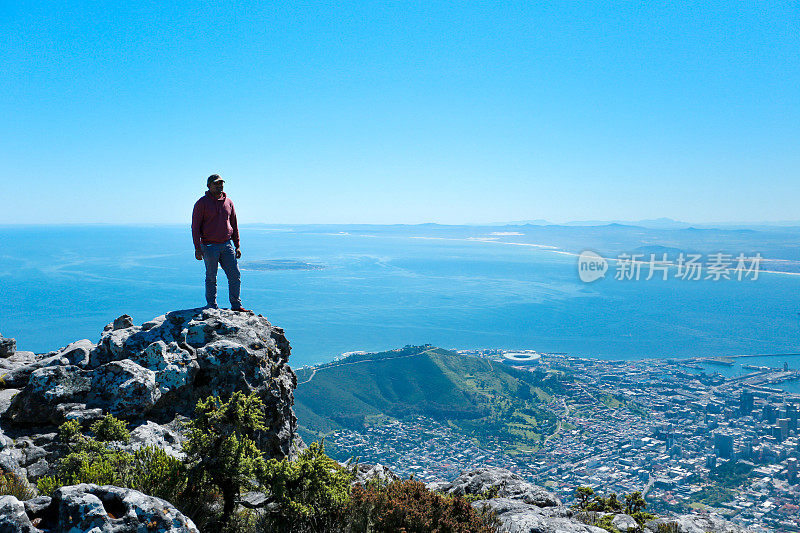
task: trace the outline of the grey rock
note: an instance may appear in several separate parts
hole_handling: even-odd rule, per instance
[[[356,466],[355,475],[352,484],[365,484],[370,481],[375,480],[382,483],[388,483],[401,479],[396,474],[386,467],[380,464],[373,465],[367,464],[358,464]]]
[[[426,488],[431,491],[436,492],[445,492],[453,485],[449,482],[438,480],[439,481],[434,481],[426,483]]]
[[[132,318],[130,315],[125,314],[117,318],[116,318],[112,324],[112,329],[116,330],[129,328],[134,326]]]
[[[34,363],[38,358],[33,352],[27,351],[16,351],[14,354],[5,358],[0,358],[0,377],[7,373],[7,371],[13,370],[19,367]]]
[[[528,504],[518,499],[502,498],[495,498],[488,500],[480,500],[473,502],[472,506],[478,510],[485,509],[493,511],[500,522],[499,532],[506,533],[607,533],[605,529],[581,523],[573,519],[571,510],[563,506],[548,507],[544,508]]]
[[[114,515],[109,516],[100,498],[91,492],[87,492],[87,488],[82,485],[60,488],[55,492],[51,501],[51,508],[55,509],[57,518],[56,519],[57,529],[66,530],[88,531],[93,530],[106,532],[110,530],[109,523]]]
[[[20,390],[2,418],[19,427],[57,425],[68,419],[91,420],[106,412],[133,422],[147,420],[163,423],[174,419],[176,415],[192,415],[197,401],[210,395],[228,396],[234,392],[256,393],[265,404],[265,422],[268,429],[256,434],[256,444],[270,457],[293,457],[302,443],[296,433],[296,418],[292,409],[296,376],[287,364],[291,348],[281,329],[270,324],[264,317],[249,313],[200,308],[170,312],[147,322],[139,328],[125,315],[107,326],[96,345],[86,340],[79,341],[9,371],[16,372]]]
[[[269,498],[265,493],[256,491],[250,491],[241,495],[239,503],[244,507],[251,509],[255,509],[265,507],[269,502]]]
[[[540,507],[546,507],[561,506],[561,501],[554,494],[542,488],[528,482],[519,476],[505,469],[494,467],[486,467],[463,473],[447,486],[443,486],[442,490],[451,494],[462,495],[470,494],[479,495],[484,493],[497,491],[499,497],[517,500]]]
[[[142,416],[152,408],[161,395],[156,383],[154,372],[128,359],[117,361],[112,361],[94,370],[92,374],[91,393],[86,406],[101,408],[118,417],[125,418],[136,418]]]
[[[17,376],[29,376],[30,372],[27,371],[19,372],[20,369],[36,362],[37,358],[33,352],[23,351],[17,351],[11,356],[4,358],[0,358],[0,388],[12,388],[20,386],[24,386],[27,382],[27,377],[18,386],[18,382],[23,378]]]
[[[51,501],[51,497],[45,496],[39,496],[24,502],[25,509],[26,513],[30,516],[39,514],[44,512],[50,505]]]
[[[13,355],[16,351],[16,340],[12,338],[5,338],[0,335],[0,357],[9,357]]]
[[[48,433],[41,433],[34,435],[32,439],[34,443],[39,446],[43,446],[52,443],[56,438],[58,434],[54,432]]]
[[[2,373],[3,386],[7,388],[19,388],[23,387],[27,384],[32,373],[38,369],[50,366],[65,365],[69,364],[68,359],[61,357],[60,353],[57,353],[30,360],[26,357],[19,358],[15,357],[4,360],[5,364]]]
[[[97,420],[103,417],[103,412],[102,408],[87,408],[86,403],[65,403],[57,405],[56,410],[57,415],[56,419],[65,421],[70,420],[76,420],[82,424]]]
[[[27,466],[26,468],[27,472],[27,475],[30,480],[35,480],[48,474],[50,470],[50,466],[48,462],[43,458],[36,462]]]
[[[14,444],[14,440],[6,436],[2,430],[2,428],[0,428],[0,451],[4,450],[8,447],[12,447]]]
[[[70,365],[75,365],[85,369],[89,364],[91,351],[97,346],[87,339],[82,339],[74,342],[61,349],[58,355],[61,357],[66,359]]]
[[[21,447],[24,455],[24,459],[23,466],[27,466],[40,460],[46,457],[47,453],[45,449],[34,444],[31,440],[26,438],[18,442],[18,446]]]
[[[611,525],[622,533],[626,533],[631,532],[638,531],[639,526],[635,519],[631,516],[626,514],[618,514],[613,517],[611,521]]]
[[[0,472],[13,474],[20,478],[26,478],[27,474],[18,461],[17,457],[22,456],[19,453],[15,454],[16,449],[8,447],[0,452]]]
[[[53,424],[61,424],[56,408],[59,404],[84,401],[91,388],[91,375],[78,367],[71,366],[54,366],[37,369],[31,375],[27,385],[14,397],[8,410],[4,413],[3,417],[13,423],[22,426]]]
[[[29,533],[38,532],[39,530],[34,528],[26,512],[24,504],[15,497],[10,495],[0,496],[0,532],[5,533]]]
[[[13,399],[20,391],[19,389],[9,388],[5,389],[0,389],[0,416],[7,411],[10,406]]]
[[[649,521],[645,525],[645,531],[652,533],[657,532],[660,524],[676,524],[678,533],[746,533],[747,530],[722,518],[719,514],[711,513],[709,514],[695,514],[683,515],[671,518],[661,518]]]
[[[22,467],[25,465],[25,457],[24,452],[21,448],[15,447],[11,447],[5,450],[19,466]]]
[[[182,444],[185,439],[183,434],[169,425],[160,425],[151,421],[149,421],[137,427],[130,432],[131,441],[124,449],[132,451],[148,446],[157,447],[163,449],[167,454],[179,459],[183,459],[185,455],[181,450]]]
[[[128,531],[185,532],[197,533],[197,529],[191,520],[166,501],[134,490],[111,486],[99,486],[88,483],[59,488],[55,491],[48,509],[56,519],[55,529],[59,531],[67,531],[75,528],[79,531],[88,531],[98,527],[97,531],[120,532]]]

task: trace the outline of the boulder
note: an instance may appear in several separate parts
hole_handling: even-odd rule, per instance
[[[18,351],[11,356],[4,359],[0,358],[0,388],[20,388],[26,385],[31,374],[36,369],[55,364],[67,364],[67,360],[61,361],[60,357],[53,358],[54,353],[38,356],[31,352],[24,352]]]
[[[19,389],[10,388],[6,389],[0,389],[0,416],[6,412],[10,406],[13,399],[20,391]]]
[[[18,458],[22,455],[13,453],[15,450],[13,447],[9,446],[0,451],[0,473],[7,473],[12,474],[20,478],[26,478],[27,474],[20,464]]]
[[[51,497],[45,496],[38,496],[24,502],[25,511],[29,517],[41,514],[49,507],[52,500]]]
[[[4,450],[8,447],[13,447],[14,443],[13,439],[10,438],[5,435],[1,427],[0,430],[0,451]]]
[[[87,407],[101,408],[119,418],[137,418],[148,412],[155,404],[162,395],[156,384],[155,372],[140,365],[127,358],[120,361],[113,361],[99,367],[92,372],[91,393],[87,402]]]
[[[116,330],[129,328],[134,326],[132,318],[130,315],[125,314],[115,319],[111,325],[111,329]]]
[[[96,345],[87,339],[83,339],[74,342],[61,349],[57,354],[61,357],[66,359],[70,365],[75,365],[84,368],[88,366],[91,352],[96,346]]]
[[[529,504],[517,499],[503,498],[495,498],[488,500],[480,500],[473,502],[472,506],[478,510],[487,509],[494,512],[500,523],[498,531],[502,533],[608,533],[604,529],[594,526],[584,524],[572,519],[572,511],[564,506],[544,507],[544,508]]]
[[[239,504],[248,509],[256,509],[266,507],[270,502],[270,498],[266,493],[257,491],[249,491],[240,495]]]
[[[181,419],[176,419],[173,424],[165,425],[160,425],[154,422],[149,421],[137,427],[130,432],[130,443],[123,448],[130,452],[134,451],[147,446],[155,447],[163,449],[167,454],[178,459],[183,459],[182,444],[185,438],[176,426],[182,425]]]
[[[5,338],[0,335],[0,357],[8,357],[13,355],[16,351],[16,340],[12,338]]]
[[[28,478],[31,482],[50,473],[51,469],[50,464],[43,458],[27,466],[26,469]]]
[[[35,445],[31,439],[24,437],[26,438],[21,438],[16,441],[16,447],[21,450],[22,459],[20,462],[23,466],[27,466],[36,462],[46,457],[47,453],[45,449],[39,446]]]
[[[76,420],[82,424],[90,423],[103,417],[103,409],[99,408],[87,408],[86,403],[64,403],[58,405],[56,408],[56,419],[65,421],[70,420]]]
[[[26,513],[24,504],[15,497],[10,495],[0,496],[0,532],[18,533],[31,533],[41,531],[33,527],[30,519]]]
[[[40,500],[36,506],[30,506],[33,522],[40,518],[41,529],[59,531],[88,531],[92,530],[114,532],[138,531],[179,533],[177,532],[198,533],[197,529],[191,520],[178,511],[173,505],[166,501],[134,490],[111,486],[99,486],[91,484],[81,484],[59,488],[55,491],[50,501]]]
[[[746,533],[747,529],[743,528],[724,519],[720,515],[713,513],[708,514],[696,514],[682,515],[670,518],[660,518],[649,521],[645,524],[645,531],[649,533],[657,533],[660,525],[674,525],[676,533]]]
[[[381,483],[389,483],[401,479],[396,474],[386,467],[380,464],[373,465],[365,464],[357,464],[356,467],[355,476],[352,482],[353,485],[358,484],[365,485],[368,481],[376,480]]]
[[[639,526],[635,519],[631,516],[626,514],[618,514],[613,517],[611,521],[611,525],[622,533],[634,532],[639,530]]]
[[[57,424],[64,421],[58,414],[57,407],[61,404],[79,402],[84,401],[91,389],[91,374],[75,366],[51,366],[34,370],[31,374],[27,384],[13,399],[9,408],[2,416],[16,425],[26,426],[52,424]]]
[[[559,498],[552,493],[538,486],[531,484],[519,476],[505,469],[494,467],[484,467],[469,472],[465,472],[449,484],[439,488],[444,492],[459,495],[477,495],[493,493],[498,497],[521,501],[525,503],[539,507],[552,507],[561,505]]]
[[[120,317],[106,327],[96,345],[87,340],[81,340],[31,361],[15,363],[8,373],[12,374],[14,386],[20,389],[3,415],[3,419],[21,428],[59,425],[69,418],[87,422],[108,413],[135,423],[150,421],[160,424],[174,420],[176,415],[191,416],[198,400],[211,395],[226,397],[237,391],[257,394],[265,404],[265,422],[268,429],[257,434],[256,443],[270,457],[292,457],[301,441],[296,434],[296,420],[292,408],[296,376],[287,363],[291,349],[282,329],[271,325],[263,316],[218,309],[199,308],[170,312],[136,327],[128,314]]]

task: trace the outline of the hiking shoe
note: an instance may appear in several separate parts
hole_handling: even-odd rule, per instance
[[[231,310],[237,312],[251,313],[253,311],[243,308],[244,307],[240,307],[236,308],[232,308]]]

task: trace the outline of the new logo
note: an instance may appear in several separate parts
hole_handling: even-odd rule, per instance
[[[590,250],[585,250],[578,256],[578,271],[581,281],[588,283],[592,282],[604,277],[608,267],[608,263],[605,258]]]

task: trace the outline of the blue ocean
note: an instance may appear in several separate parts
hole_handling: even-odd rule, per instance
[[[457,349],[491,348],[524,349],[612,359],[628,359],[800,352],[800,329],[798,323],[800,275],[762,272],[757,280],[687,281],[678,279],[616,280],[612,275],[588,284],[578,279],[576,251],[581,247],[607,250],[615,238],[601,231],[516,228],[421,226],[254,226],[241,228],[243,304],[284,328],[293,348],[290,363],[296,366],[329,361],[344,352],[359,350],[375,351],[422,343]],[[204,265],[194,259],[189,226],[38,226],[34,227],[0,227],[0,334],[17,339],[19,349],[45,353],[82,337],[97,341],[104,325],[126,312],[138,323],[172,310],[204,305]],[[221,270],[219,304],[227,306],[227,286]],[[280,265],[307,264],[317,268],[285,268]],[[636,246],[635,239],[617,246]]]

